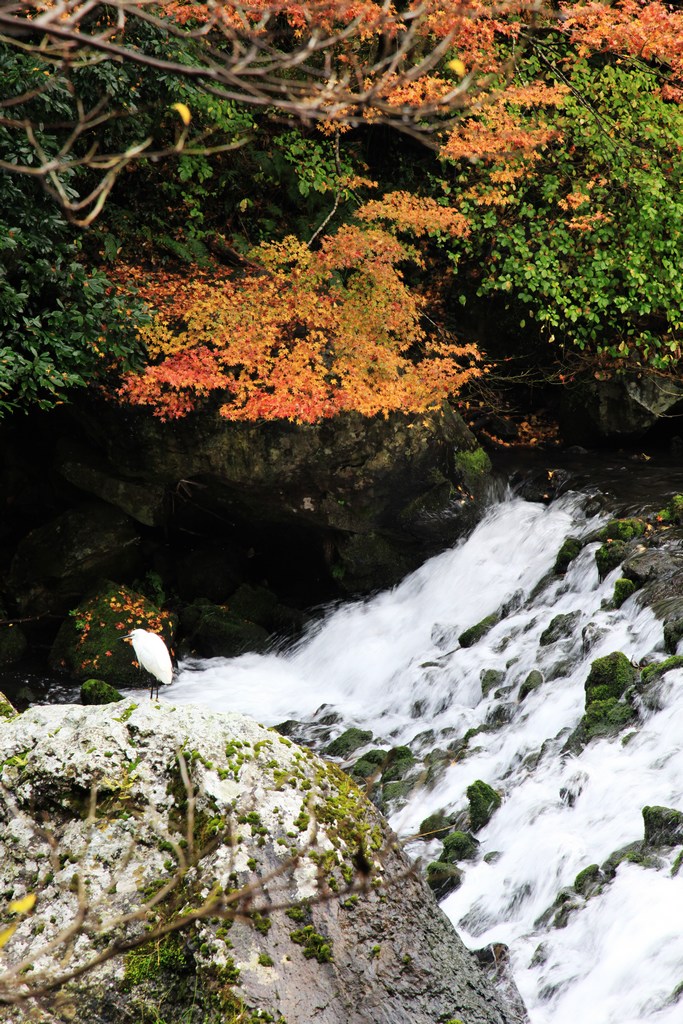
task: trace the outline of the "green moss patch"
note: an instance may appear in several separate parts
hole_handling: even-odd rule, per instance
[[[81,700],[84,705],[100,705],[117,702],[123,699],[121,693],[114,687],[102,680],[96,679],[88,679],[81,685]]]
[[[603,541],[620,541],[627,542],[638,536],[642,536],[645,532],[647,525],[645,521],[639,518],[624,518],[620,519],[613,519],[609,523],[599,531],[599,539]]]
[[[467,629],[457,638],[461,647],[468,648],[475,644],[493,628],[500,620],[500,615],[497,613],[493,613]]]
[[[311,924],[290,933],[290,937],[293,942],[303,947],[303,955],[308,959],[315,959],[319,963],[324,963],[331,962],[333,958],[332,945],[331,941],[315,931]]]
[[[642,810],[644,825],[644,837],[647,845],[656,847],[677,845],[683,842],[683,812],[672,808],[661,806],[645,806]]]
[[[461,860],[471,860],[476,858],[479,848],[479,844],[472,834],[460,831],[454,831],[446,836],[443,841],[443,851],[441,856],[441,860],[451,863],[455,863]]]
[[[641,678],[642,683],[649,683],[660,677],[669,671],[678,668],[683,667],[683,656],[673,655],[662,662],[646,666],[642,669]]]
[[[598,569],[600,580],[604,579],[609,573],[623,562],[626,554],[626,542],[619,540],[608,540],[596,551],[595,558]]]
[[[636,584],[632,580],[622,577],[615,581],[614,587],[613,600],[614,606],[618,608],[638,589]]]
[[[585,684],[586,706],[596,699],[604,700],[608,697],[619,698],[623,696],[628,688],[635,683],[638,673],[627,657],[622,652],[616,651],[606,656],[596,659],[592,662],[590,672]]]
[[[557,555],[554,567],[554,572],[559,575],[563,575],[572,561],[578,556],[583,547],[583,542],[574,537],[567,537],[563,543]]]
[[[487,824],[495,811],[500,807],[502,802],[500,794],[484,781],[478,779],[466,789],[470,807],[470,822],[472,831],[477,832]]]
[[[347,757],[357,749],[362,746],[372,741],[373,735],[371,731],[361,729],[354,727],[348,729],[324,748],[323,753],[331,756],[342,757]]]

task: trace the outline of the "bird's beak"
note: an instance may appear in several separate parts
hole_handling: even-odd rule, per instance
[[[133,639],[132,638],[132,634],[129,634],[119,638],[120,639],[125,641]]]

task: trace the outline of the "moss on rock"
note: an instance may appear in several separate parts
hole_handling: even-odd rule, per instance
[[[653,847],[672,846],[683,843],[683,812],[672,808],[661,806],[644,806],[642,810],[644,825],[644,836],[646,844]]]
[[[518,697],[519,701],[523,701],[533,691],[541,686],[544,680],[541,672],[536,669],[532,669],[528,674],[520,686],[520,688]]]
[[[642,670],[641,675],[641,683],[649,683],[660,677],[669,671],[678,668],[683,667],[683,656],[673,655],[662,662],[645,666]]]
[[[102,705],[119,701],[123,699],[121,693],[114,687],[102,680],[96,679],[88,679],[81,685],[81,700],[84,705]]]
[[[456,468],[462,475],[468,487],[475,485],[479,478],[487,474],[491,471],[491,462],[489,457],[482,447],[478,447],[469,450],[457,452],[455,456],[455,462]]]
[[[442,809],[441,809],[426,817],[420,824],[418,834],[420,838],[429,841],[434,838],[443,839],[452,826],[452,818]]]
[[[591,864],[578,873],[574,882],[574,890],[581,895],[586,897],[594,892],[599,885],[603,876],[598,864]]]
[[[600,540],[605,541],[620,541],[627,542],[638,536],[642,536],[646,529],[646,522],[639,518],[623,518],[610,520],[605,527],[600,530],[599,535]]]
[[[480,844],[471,833],[460,831],[454,831],[447,835],[443,841],[443,851],[440,859],[449,863],[455,863],[461,860],[470,860],[476,858]]]
[[[583,542],[577,538],[573,537],[567,537],[558,551],[554,567],[554,572],[560,576],[565,573],[570,563],[576,558],[583,548]]]
[[[488,784],[481,780],[477,780],[467,788],[467,795],[469,803],[470,822],[472,831],[477,832],[487,824],[495,811],[500,807],[502,802],[500,794]]]
[[[631,580],[624,577],[615,580],[613,597],[614,607],[619,608],[638,589],[636,584]]]
[[[199,599],[183,609],[181,613],[181,624],[185,637],[184,643],[195,653],[208,657],[234,657],[247,652],[262,652],[267,648],[270,637],[268,630],[256,622],[250,621],[237,615],[229,605],[215,605],[210,602]]]
[[[610,572],[623,562],[626,552],[626,542],[619,540],[608,540],[595,552],[595,558],[598,569],[600,580],[604,579]]]
[[[636,719],[636,714],[631,705],[615,698],[611,697],[603,700],[594,700],[587,707],[581,723],[583,738],[587,741],[599,737],[615,735]]]
[[[665,622],[663,632],[665,648],[670,655],[675,655],[677,650],[678,644],[683,637],[683,619],[679,618]]]
[[[571,637],[581,617],[580,611],[575,611],[554,616],[546,629],[541,634],[539,641],[540,646],[548,646],[561,640]]]
[[[6,696],[0,692],[0,722],[5,721],[10,721],[18,716],[19,712],[14,707]]]
[[[347,757],[357,749],[362,746],[372,741],[373,735],[371,731],[353,727],[348,729],[324,748],[323,753],[330,756],[343,757]]]
[[[171,648],[175,629],[175,620],[171,614],[158,608],[142,594],[120,585],[110,582],[102,586],[96,593],[72,610],[60,627],[49,656],[50,668],[68,672],[72,678],[83,681],[96,675],[112,685],[137,687],[146,685],[146,674],[139,669],[131,645],[120,641],[134,628],[147,629],[160,635]]]
[[[427,882],[438,900],[444,899],[449,893],[454,891],[462,885],[463,871],[453,864],[442,861],[435,861],[427,865]]]
[[[459,635],[458,639],[460,646],[466,648],[470,647],[476,643],[484,636],[500,621],[500,617],[498,613],[493,613],[467,629]]]
[[[590,671],[585,683],[586,705],[597,699],[603,700],[608,697],[619,698],[623,696],[628,688],[637,680],[637,671],[626,656],[620,650],[597,659],[592,662]]]
[[[494,689],[502,685],[505,680],[505,674],[503,671],[489,668],[482,671],[480,675],[480,679],[482,691],[482,695],[485,697]]]
[[[349,775],[357,781],[365,782],[370,778],[375,776],[379,777],[381,773],[381,769],[387,758],[387,751],[380,749],[372,749],[359,758],[348,771]]]

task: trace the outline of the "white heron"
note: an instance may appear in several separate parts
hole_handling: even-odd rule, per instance
[[[133,630],[121,639],[130,641],[134,650],[136,658],[141,668],[145,669],[156,681],[156,685],[152,681],[150,691],[150,699],[152,699],[155,689],[158,698],[160,682],[167,685],[172,682],[173,668],[169,651],[162,637],[150,631],[138,628]]]

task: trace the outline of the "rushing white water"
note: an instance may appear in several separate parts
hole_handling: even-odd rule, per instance
[[[467,541],[431,560],[391,592],[333,610],[306,640],[287,652],[185,663],[164,698],[248,713],[268,726],[289,718],[313,722],[335,710],[344,718],[337,731],[354,724],[373,730],[375,747],[409,744],[417,755],[447,744],[502,711],[505,724],[472,739],[467,756],[450,764],[432,789],[419,788],[391,822],[400,835],[414,835],[424,816],[440,808],[453,812],[466,808],[466,787],[476,779],[486,780],[503,794],[503,804],[477,837],[481,844],[478,860],[466,866],[462,887],[448,896],[442,906],[472,948],[499,941],[509,944],[515,977],[534,1024],[681,1024],[683,1007],[669,999],[683,979],[683,875],[671,877],[672,856],[657,868],[622,862],[612,883],[571,912],[563,929],[538,920],[583,867],[602,862],[618,848],[643,837],[642,806],[653,804],[683,808],[683,671],[666,674],[660,711],[647,713],[634,736],[591,741],[579,755],[562,754],[562,747],[584,711],[584,684],[592,659],[619,649],[635,660],[663,657],[662,624],[632,597],[618,610],[601,607],[611,596],[618,569],[600,584],[594,558],[597,542],[588,543],[563,578],[547,577],[564,537],[593,534],[600,522],[584,517],[582,500],[574,494],[546,507],[513,499],[495,507]],[[507,603],[510,611],[481,641],[466,650],[458,646],[458,634]],[[538,642],[553,616],[569,612],[581,613],[572,636],[544,646]],[[482,697],[481,672],[493,668],[505,673],[503,688]],[[544,674],[544,684],[519,702],[518,687],[534,667]],[[408,849],[415,855],[424,854],[425,844],[415,840]],[[440,847],[434,840],[429,846],[430,860]]]

